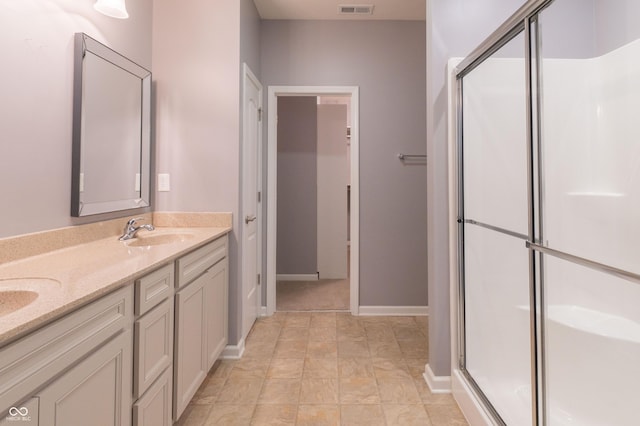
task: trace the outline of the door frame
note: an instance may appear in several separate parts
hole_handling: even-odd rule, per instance
[[[241,258],[242,281],[240,284],[240,290],[242,301],[242,313],[240,323],[241,334],[240,338],[245,339],[250,330],[244,330],[244,321],[245,309],[250,308],[245,303],[244,297],[245,281],[248,277],[244,277],[247,249],[244,244],[244,228],[242,224],[243,219],[246,215],[244,203],[245,183],[247,181],[245,173],[248,167],[245,152],[246,145],[245,140],[247,134],[245,117],[246,115],[245,95],[247,88],[247,83],[250,81],[258,87],[259,91],[259,111],[263,110],[263,95],[264,89],[261,83],[246,63],[243,63],[242,96],[242,112],[243,116],[242,127],[243,131],[242,138],[242,195],[239,200],[241,208],[241,214],[238,222],[242,230],[239,236],[242,243]],[[256,269],[259,275],[262,271],[263,259],[262,246],[263,226],[262,203],[260,199],[257,203],[255,215],[257,216],[256,233],[257,242]],[[260,117],[258,125],[257,157],[258,169],[256,172],[257,182],[257,191],[262,194],[263,190],[262,165],[263,151],[262,145],[263,135],[263,124]],[[262,289],[259,283],[256,296],[257,302],[256,310],[258,318],[260,316],[263,297],[262,296]]]
[[[359,86],[268,86],[268,116],[267,121],[268,129],[267,164],[267,233],[266,237],[267,261],[266,279],[267,285],[267,298],[266,315],[272,315],[276,310],[276,252],[277,230],[277,113],[277,96],[308,96],[339,95],[351,97],[350,177],[351,181],[350,196],[350,309],[351,315],[358,315],[359,311],[359,188]]]

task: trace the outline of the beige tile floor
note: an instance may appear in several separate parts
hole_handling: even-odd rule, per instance
[[[453,398],[445,394],[431,394],[422,377],[427,357],[427,317],[355,317],[347,313],[323,312],[278,312],[274,316],[258,320],[247,338],[245,354],[240,361],[223,360],[216,364],[177,424],[181,426],[210,425],[313,425],[422,426],[467,425]]]

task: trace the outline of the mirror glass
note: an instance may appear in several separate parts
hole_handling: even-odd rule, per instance
[[[72,179],[72,197],[71,214],[75,217],[116,211],[148,207],[150,191],[150,113],[151,73],[147,70],[83,33],[76,33],[75,38],[74,100]]]

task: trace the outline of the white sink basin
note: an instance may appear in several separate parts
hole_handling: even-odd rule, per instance
[[[31,304],[39,297],[40,293],[49,290],[53,287],[57,287],[61,284],[57,280],[46,278],[6,278],[0,280],[0,317],[14,312]]]
[[[14,312],[30,304],[38,298],[39,294],[36,292],[28,290],[0,290],[0,317]]]

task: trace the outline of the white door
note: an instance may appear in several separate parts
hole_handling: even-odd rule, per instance
[[[242,287],[243,305],[242,338],[246,337],[258,315],[259,304],[261,303],[259,277],[260,265],[259,235],[261,206],[259,198],[261,169],[260,164],[261,121],[262,101],[262,86],[246,64],[244,64],[243,94],[243,175],[242,224]]]
[[[347,169],[347,112],[346,105],[328,104],[318,105],[317,114],[317,205],[318,212],[317,231],[317,245],[318,271],[320,279],[347,279],[347,186],[348,182]]]

